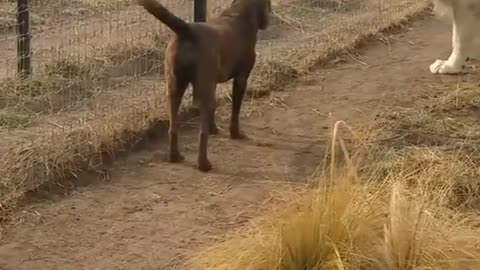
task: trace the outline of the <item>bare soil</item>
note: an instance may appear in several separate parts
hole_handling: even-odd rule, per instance
[[[242,141],[233,141],[228,138],[229,105],[219,108],[217,115],[220,127],[225,128],[219,135],[211,137],[209,149],[214,170],[207,174],[196,171],[197,137],[196,120],[188,121],[181,132],[181,144],[187,160],[181,164],[170,164],[164,161],[166,150],[166,140],[151,145],[148,150],[133,154],[115,164],[103,180],[88,176],[74,183],[91,183],[63,193],[53,192],[32,194],[30,204],[17,214],[13,222],[3,227],[0,248],[0,269],[159,269],[196,251],[220,239],[226,233],[244,224],[262,212],[262,206],[272,193],[285,187],[305,183],[322,161],[326,142],[329,136],[329,112],[336,119],[342,119],[355,126],[365,126],[373,121],[377,113],[393,106],[419,106],[424,98],[435,94],[432,85],[444,84],[449,85],[463,77],[430,75],[428,65],[439,56],[447,57],[450,47],[450,28],[429,18],[412,24],[408,31],[379,37],[378,41],[363,47],[356,57],[345,56],[303,78],[293,87],[264,99],[246,101],[243,108],[242,125],[250,139]],[[171,268],[181,269],[181,264]]]

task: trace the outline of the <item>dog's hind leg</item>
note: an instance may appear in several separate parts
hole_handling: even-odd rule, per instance
[[[215,108],[211,111],[210,115],[209,124],[209,134],[212,135],[218,134],[218,128],[215,119]]]
[[[183,161],[184,157],[180,154],[178,146],[178,114],[182,99],[184,95],[185,91],[188,86],[189,82],[182,77],[166,73],[167,89],[167,102],[169,117],[169,154],[168,158],[170,162],[174,163]]]
[[[235,77],[233,82],[232,99],[232,108],[230,126],[230,137],[233,139],[243,139],[247,136],[240,130],[239,123],[239,119],[240,111],[243,99],[246,91],[249,74],[245,74],[247,75],[242,75]]]
[[[469,18],[458,18],[454,15],[452,35],[452,50],[451,54],[447,60],[441,60],[437,59],[430,67],[431,73],[436,74],[456,74],[461,72],[469,53],[471,49],[472,35],[476,32],[471,28],[476,26],[470,22]]]
[[[197,80],[193,85],[194,89],[193,90],[199,97],[200,120],[199,143],[199,149],[197,161],[198,167],[200,171],[206,172],[212,169],[212,165],[208,159],[208,139],[210,131],[211,125],[212,117],[215,113],[216,101],[215,97],[216,85],[215,80],[209,80],[206,78],[202,78],[201,80]]]

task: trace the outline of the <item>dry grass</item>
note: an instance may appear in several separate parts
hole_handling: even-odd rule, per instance
[[[466,204],[473,198],[478,198],[478,190],[468,189],[479,183],[478,167],[473,164],[464,164],[465,154],[455,154],[428,148],[416,148],[406,147],[388,152],[387,147],[378,144],[379,137],[374,136],[360,143],[359,149],[347,163],[353,164],[331,177],[317,178],[318,188],[286,193],[271,205],[267,217],[262,217],[224,241],[201,253],[190,262],[192,269],[228,270],[245,269],[254,270],[277,269],[319,270],[324,269],[350,270],[373,269],[383,270],[450,269],[478,269],[480,265],[480,231],[478,214],[480,204]],[[463,186],[463,193],[458,192]]]
[[[418,101],[418,105],[413,108],[400,110],[396,108],[393,112],[387,112],[377,126],[383,131],[378,136],[379,143],[374,148],[377,158],[381,153],[381,162],[371,163],[377,165],[365,167],[365,171],[375,171],[381,175],[387,175],[391,173],[400,173],[395,163],[399,161],[410,169],[423,173],[422,177],[417,177],[418,173],[404,176],[410,185],[422,185],[433,191],[449,185],[447,200],[450,207],[480,210],[480,177],[478,168],[480,148],[478,143],[480,134],[480,130],[478,126],[478,108],[475,102],[478,98],[479,90],[478,86],[470,83],[462,83],[453,91],[448,91],[427,99]]]
[[[72,58],[62,59],[48,63],[44,68],[45,75],[34,79],[21,81],[13,79],[7,79],[0,83],[0,108],[8,115],[22,114],[22,118],[28,117],[33,118],[40,115],[64,113],[76,109],[86,100],[100,94],[103,89],[112,88],[125,83],[124,77],[128,76],[132,79],[138,76],[160,71],[163,64],[163,54],[158,48],[163,45],[157,41],[153,46],[118,46],[105,49],[102,57],[98,57],[94,59],[85,59],[78,61]],[[10,121],[0,121],[0,126],[3,130],[7,130],[20,125],[11,125]],[[24,121],[22,127],[28,124]]]
[[[13,112],[9,110],[1,110],[0,113],[0,132],[6,130],[12,129],[15,128],[26,127],[28,124],[30,119],[29,115],[16,112]]]
[[[233,233],[225,240],[198,254],[188,264],[192,269],[227,270],[245,269],[252,270],[318,270],[322,269],[351,270],[419,270],[432,269],[439,270],[480,269],[480,161],[478,157],[478,140],[480,133],[478,125],[478,98],[480,89],[475,75],[451,89],[452,84],[432,86],[438,94],[420,101],[411,109],[394,108],[382,115],[374,127],[358,131],[351,136],[358,140],[350,146],[354,154],[343,151],[346,163],[338,173],[333,170],[326,170],[322,177],[316,179],[317,188],[285,192],[268,206],[267,215],[251,222],[248,226]],[[334,130],[332,137],[341,147],[343,141]],[[339,167],[331,157],[333,168]]]
[[[55,113],[65,108],[74,104],[75,102],[80,101],[93,95],[91,85],[91,81],[87,79],[72,80],[61,76],[53,76],[46,80],[32,80],[26,81],[6,80],[0,87],[0,95],[2,95],[2,108],[14,112],[22,112],[34,114],[41,113]]]
[[[13,31],[16,24],[15,14],[16,10],[16,6],[15,6],[13,1],[9,2],[7,1],[3,1],[5,2],[0,3],[0,30],[1,32],[6,31]]]
[[[321,269],[388,269],[392,270],[457,269],[480,269],[479,194],[480,188],[478,162],[474,157],[478,148],[477,108],[475,100],[479,87],[465,86],[452,95],[442,96],[430,103],[439,105],[421,110],[407,110],[391,114],[379,127],[380,132],[362,142],[345,174],[319,178],[320,188],[287,194],[279,200],[271,215],[259,219],[249,227],[202,254],[191,263],[194,268],[215,270],[256,269],[300,270]],[[2,206],[10,205],[26,192],[44,183],[76,175],[85,170],[101,170],[104,163],[147,137],[152,130],[165,129],[165,115],[159,115],[158,108],[163,106],[162,99],[155,99],[139,107],[133,106],[128,110],[111,110],[110,114],[41,136],[32,141],[25,140],[9,149],[8,154],[1,157],[0,197]],[[427,1],[415,1],[377,2],[362,15],[352,16],[347,1],[312,1],[308,4],[343,12],[324,31],[310,34],[302,40],[302,46],[287,46],[270,53],[264,47],[252,78],[250,95],[261,96],[282,88],[301,74],[337,55],[353,48],[367,37],[401,23],[427,6]],[[48,66],[49,80],[22,82],[7,82],[8,86],[2,88],[2,101],[7,101],[0,113],[0,125],[7,128],[24,127],[29,121],[28,115],[20,114],[34,100],[45,100],[50,103],[49,97],[62,96],[63,91],[72,92],[69,86],[81,84],[79,96],[88,97],[93,88],[84,82],[100,81],[104,78],[138,74],[132,66],[126,65],[122,71],[110,69],[128,61],[131,56],[154,55],[153,67],[162,56],[155,51],[150,54],[142,50],[133,50],[127,53],[107,55],[100,61],[81,63],[63,60]],[[277,19],[301,32],[309,28],[303,21],[291,20],[288,12],[279,12]],[[110,1],[101,1],[107,6]],[[14,112],[5,110],[14,107]]]
[[[70,18],[74,16],[78,18],[86,19],[90,17],[104,13],[112,9],[125,7],[133,2],[132,0],[76,0],[72,1],[64,0],[40,0],[31,2],[31,20],[33,28],[36,29],[40,26],[57,23],[62,20]],[[2,0],[0,3],[0,32],[12,32],[15,30],[16,22],[16,1]]]
[[[317,269],[391,269],[400,270],[427,269],[478,269],[480,265],[480,256],[478,220],[477,215],[467,215],[451,209],[440,203],[446,196],[440,193],[431,198],[430,190],[421,188],[413,190],[405,188],[403,176],[397,175],[386,180],[382,185],[367,179],[364,185],[355,184],[344,178],[338,178],[335,185],[329,188],[310,191],[299,199],[290,200],[282,205],[283,210],[273,217],[268,217],[258,222],[248,230],[214,247],[206,253],[202,253],[193,263],[195,269],[228,270],[245,269],[290,269],[312,270]],[[444,187],[445,194],[449,187]]]
[[[117,154],[128,150],[152,130],[165,125],[166,121],[165,115],[159,114],[159,108],[164,106],[161,98],[151,97],[150,101],[144,103],[140,106],[132,105],[129,109],[111,107],[108,114],[98,116],[90,121],[71,121],[76,123],[68,128],[62,126],[44,134],[35,133],[33,139],[28,136],[8,145],[4,152],[9,154],[0,157],[0,161],[3,165],[0,171],[5,196],[0,197],[2,205],[11,205],[26,192],[48,182],[54,182],[72,176],[86,170],[99,170],[107,159],[114,158]],[[249,94],[256,96],[262,96],[293,82],[296,77],[335,56],[353,48],[368,37],[405,21],[413,15],[424,10],[427,6],[427,1],[402,0],[393,2],[381,2],[384,6],[392,5],[392,11],[379,11],[377,5],[351,14],[340,15],[335,20],[331,20],[320,32],[302,36],[302,47],[296,43],[288,43],[288,37],[270,46],[263,45],[259,47],[260,55],[250,85]],[[89,78],[91,68],[68,62],[49,66],[60,79],[60,90],[64,90],[63,83],[68,81],[68,85],[76,81],[79,74],[84,74],[79,78]],[[115,57],[108,56],[106,63],[115,63]],[[314,26],[317,21],[313,20],[309,24]],[[93,59],[94,66],[99,64]],[[137,55],[149,55],[142,52]],[[101,73],[109,76],[113,73]],[[132,70],[129,66],[124,70]],[[91,91],[87,87],[84,91]],[[281,6],[276,10],[282,10]],[[22,91],[26,88],[20,87]],[[56,142],[53,146],[52,141]]]

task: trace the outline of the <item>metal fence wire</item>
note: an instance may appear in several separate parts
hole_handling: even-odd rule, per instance
[[[72,0],[1,0],[0,5],[0,47],[3,56],[0,60],[0,80],[15,77],[18,73],[28,75],[33,72],[35,76],[41,76],[49,72],[46,67],[53,62],[62,60],[79,61],[87,59],[97,59],[120,48],[148,42],[159,35],[165,28],[139,8],[134,0]],[[403,4],[417,5],[416,1],[360,0],[310,0],[296,1],[281,0],[277,2],[291,2],[300,10],[303,4],[308,3],[319,8],[327,9],[332,6],[353,7],[357,12],[349,11],[349,13],[368,14],[376,7],[388,9],[390,13]],[[206,19],[206,0],[181,0],[179,1],[164,1],[166,5],[179,15],[190,20],[195,16],[199,22]],[[208,4],[211,15],[228,5],[230,1],[211,0]],[[298,20],[306,19],[301,17],[283,21],[293,26],[302,24]],[[323,19],[324,14],[318,14],[322,25],[329,22]],[[348,24],[348,18],[344,18],[343,24]]]
[[[3,0],[0,4],[0,46],[3,56],[0,60],[0,79],[11,78],[16,75],[29,76],[34,69],[37,76],[42,74],[47,64],[56,60],[69,58],[78,60],[96,57],[102,54],[102,50],[122,43],[131,45],[135,43],[147,40],[158,28],[157,22],[145,15],[144,11],[134,6],[132,1],[84,0],[77,1],[55,0],[40,0],[36,1],[26,0]],[[177,12],[189,19],[189,13],[196,15],[196,20],[201,21],[205,20],[206,8],[206,0],[195,0],[195,7],[183,0],[169,6],[179,11]]]
[[[31,29],[32,25],[30,20],[31,0],[16,0],[17,5],[16,8],[16,25],[17,45],[16,49],[17,75],[21,78],[29,77],[32,71],[31,60],[32,62],[31,39],[32,34]],[[193,17],[195,22],[202,22],[206,20],[206,0],[195,0],[193,6]],[[7,14],[6,18],[2,20],[4,29],[7,35],[12,34],[7,32],[13,30],[13,18]],[[112,22],[109,18],[108,20],[109,28],[111,31]],[[102,27],[99,34],[97,31],[96,34],[103,35]],[[7,64],[6,70],[7,72],[11,70]],[[10,8],[7,12],[11,11],[14,9]],[[101,23],[105,23],[108,21],[100,22]],[[6,76],[10,75],[6,72]],[[114,28],[118,30],[118,27]],[[63,47],[61,45],[57,47]]]

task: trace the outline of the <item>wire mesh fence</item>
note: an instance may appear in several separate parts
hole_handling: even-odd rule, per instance
[[[103,0],[99,1],[87,0],[70,1],[66,0],[40,0],[36,1],[16,0],[3,0],[0,4],[0,47],[2,54],[0,61],[0,80],[7,78],[12,78],[16,75],[18,62],[16,45],[19,29],[25,28],[24,22],[17,25],[17,16],[23,16],[30,19],[31,25],[28,33],[31,37],[31,53],[23,57],[31,57],[35,77],[45,75],[45,68],[50,64],[60,60],[77,61],[100,58],[115,52],[119,53],[119,47],[132,47],[150,42],[157,35],[166,29],[152,17],[146,15],[143,9],[135,5],[135,1],[125,0],[115,1]],[[191,21],[193,12],[193,1],[183,1],[174,2],[168,5],[175,13]]]
[[[31,57],[34,76],[42,76],[50,71],[45,69],[51,64],[57,61],[81,61],[87,59],[105,60],[105,55],[120,54],[122,49],[146,44],[151,45],[152,40],[165,34],[165,27],[152,17],[148,15],[131,0],[102,0],[98,1],[88,0],[50,0],[24,1],[29,6],[24,10],[29,12],[30,16],[31,54],[23,57]],[[289,14],[301,17],[281,18],[283,23],[289,24],[293,28],[304,27],[309,25],[302,25],[301,20],[305,20],[305,14],[317,17],[317,28],[331,24],[340,29],[361,15],[367,20],[387,20],[398,8],[402,9],[402,3],[409,5],[419,5],[414,1],[396,1],[374,0],[370,1],[354,0],[307,0],[305,1],[280,1],[279,5],[291,2],[296,5],[298,14]],[[18,37],[15,30],[22,28],[22,25],[17,25],[17,2],[23,0],[2,0],[0,4],[0,46],[3,56],[0,60],[0,80],[7,78],[12,78],[17,74],[18,52],[16,43]],[[178,15],[191,21],[193,16],[193,0],[182,0],[180,1],[167,1],[166,5]],[[228,1],[210,0],[208,4],[210,17],[228,5]],[[375,16],[372,12],[384,13],[383,16]],[[315,33],[326,32],[316,28]],[[317,14],[307,14],[308,9]],[[133,57],[138,59],[140,54]]]

